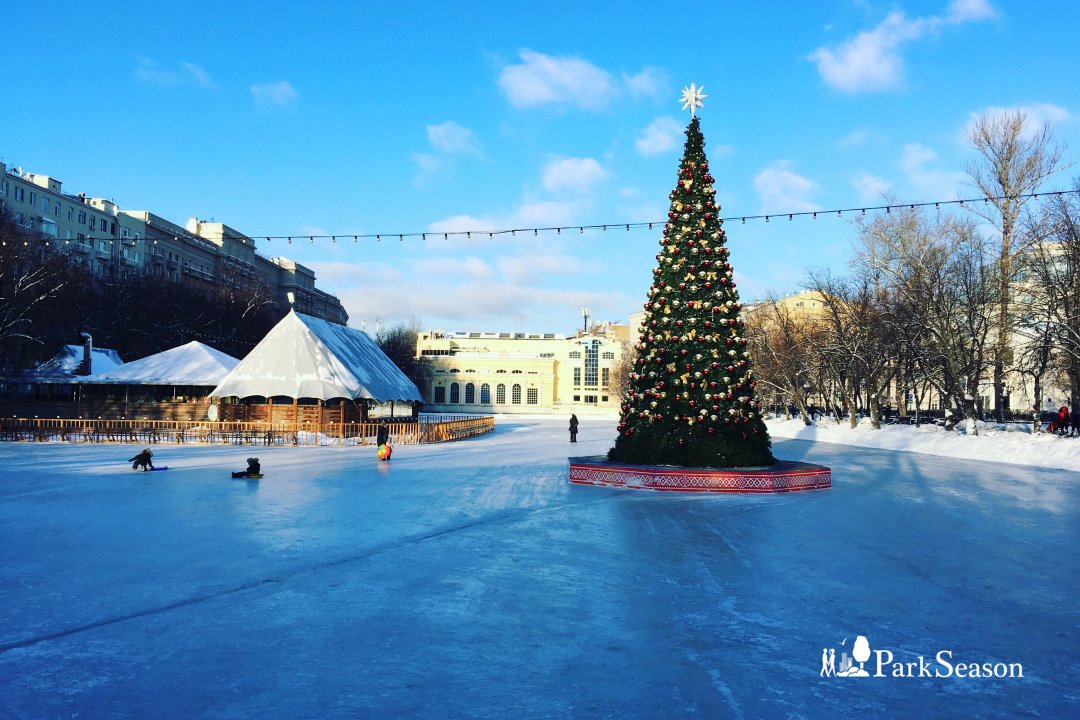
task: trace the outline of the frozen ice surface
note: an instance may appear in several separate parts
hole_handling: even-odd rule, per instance
[[[832,466],[832,490],[773,496],[684,495],[569,485],[566,455],[603,454],[614,439],[614,420],[583,417],[579,444],[570,446],[564,420],[500,417],[494,434],[456,443],[398,447],[390,463],[375,462],[375,448],[253,448],[249,446],[156,446],[154,460],[171,470],[146,474],[129,469],[135,446],[0,443],[0,717],[7,718],[767,718],[1080,717],[1077,556],[1079,473],[798,440],[775,440],[778,456]],[[950,649],[954,662],[1022,663],[1023,678],[821,678],[822,648],[848,652],[858,634],[906,663]],[[267,476],[259,482],[229,479],[257,454]]]

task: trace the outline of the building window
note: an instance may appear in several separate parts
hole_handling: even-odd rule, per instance
[[[459,383],[455,382],[450,385],[450,404],[460,404],[460,388]]]
[[[49,210],[49,202],[48,198],[44,197],[41,200],[41,211],[47,213]]]
[[[506,386],[503,384],[498,384],[496,388],[496,404],[502,405],[506,403]]]
[[[585,360],[585,386],[595,387],[598,384],[599,352],[600,341],[594,340],[586,345]]]
[[[0,180],[0,194],[7,196],[9,192],[9,183],[6,179],[4,180]]]
[[[605,351],[602,355],[602,359],[609,360],[613,360],[614,358],[614,352],[609,351]]]
[[[526,389],[526,400],[527,404],[534,405],[538,404],[538,388],[531,387]]]
[[[573,384],[580,387],[582,378],[582,367],[573,367]]]
[[[61,205],[58,201],[54,205],[54,214],[56,217],[60,217],[61,213]]]
[[[512,387],[512,404],[521,404],[522,398],[522,389],[520,384],[514,384]]]
[[[522,374],[522,370],[518,369],[516,369],[512,371],[512,374]]]
[[[472,382],[465,384],[465,404],[475,404],[475,386]]]
[[[85,225],[86,223],[86,211],[79,211],[78,216],[78,223]]]
[[[96,230],[96,218],[95,216],[91,216],[89,220],[89,229],[92,231]]]
[[[436,404],[444,404],[446,397],[446,388],[443,386],[434,386],[434,395],[433,402]]]
[[[610,369],[606,367],[601,369],[601,379],[603,387],[609,387],[610,383]]]
[[[29,197],[29,204],[32,206],[36,204],[36,192],[32,191],[31,190]]]
[[[496,374],[506,374],[507,371],[504,369],[498,369],[497,371],[496,369]]]
[[[490,384],[485,383],[480,386],[480,403],[484,405],[491,405],[491,397]]]
[[[579,351],[572,351],[569,355],[570,359],[581,359],[581,352]]]
[[[70,221],[73,219],[73,208],[69,206],[69,207],[67,211],[67,220]]]
[[[14,199],[21,202],[24,201],[24,188],[16,186],[14,189]]]

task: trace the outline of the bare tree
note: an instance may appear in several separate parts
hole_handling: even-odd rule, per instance
[[[814,355],[812,349],[814,344],[811,335],[813,325],[809,317],[795,313],[774,295],[770,295],[767,299],[746,313],[745,322],[750,351],[755,360],[755,377],[759,385],[763,386],[781,398],[786,408],[790,402],[797,407],[804,425],[812,425],[808,406],[807,389],[810,385]]]
[[[998,296],[994,332],[993,359],[993,377],[995,412],[999,421],[1003,420],[1004,383],[1014,319],[1010,307],[1016,268],[1014,262],[1018,252],[1016,230],[1021,210],[1029,198],[1024,196],[1036,191],[1044,179],[1058,170],[1064,149],[1055,143],[1049,124],[1033,132],[1029,132],[1027,115],[1021,111],[1007,111],[1003,113],[983,113],[968,131],[969,142],[981,156],[981,161],[969,163],[966,169],[974,184],[990,200],[985,206],[975,205],[974,211],[997,227],[1001,236],[997,255],[998,269]]]
[[[8,367],[20,367],[26,344],[40,345],[47,325],[43,313],[52,301],[60,296],[70,276],[71,263],[65,254],[48,238],[21,226],[10,211],[0,209],[0,306],[0,355]]]
[[[1025,341],[1024,362],[1021,368],[1035,383],[1034,411],[1033,425],[1038,429],[1042,398],[1042,375],[1059,368],[1069,380],[1071,400],[1074,410],[1080,405],[1080,180],[1073,185],[1077,192],[1053,198],[1046,204],[1041,214],[1032,218],[1026,230],[1033,239],[1022,259],[1024,279],[1017,294],[1019,306],[1017,332]]]
[[[988,343],[991,327],[991,310],[998,286],[997,265],[988,258],[987,250],[973,223],[943,214],[928,219],[922,209],[913,207],[879,217],[861,228],[859,262],[878,273],[880,283],[890,287],[914,324],[922,327],[916,356],[922,368],[922,373],[949,407],[946,420],[946,429],[952,430],[962,416],[968,418],[975,433],[979,384],[988,368]]]
[[[422,394],[429,383],[433,374],[433,368],[429,358],[416,355],[417,339],[421,327],[419,319],[414,318],[407,324],[401,324],[386,330],[381,330],[375,337],[376,344],[413,383]]]

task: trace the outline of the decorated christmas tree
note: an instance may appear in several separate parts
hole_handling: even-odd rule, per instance
[[[698,119],[693,112],[703,96],[693,85],[684,92],[684,104],[690,106],[692,117],[686,131],[686,142],[677,182],[670,196],[670,207],[645,308],[636,363],[630,375],[628,398],[622,407],[616,444],[608,453],[611,461],[635,464],[695,467],[737,467],[764,466],[776,463],[770,451],[771,442],[755,394],[755,382],[728,251]]]

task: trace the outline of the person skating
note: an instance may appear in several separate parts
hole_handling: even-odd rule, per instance
[[[151,459],[153,454],[149,448],[145,448],[144,450],[128,460],[133,463],[132,468],[133,470],[137,470],[141,466],[144,471],[155,469]]]

